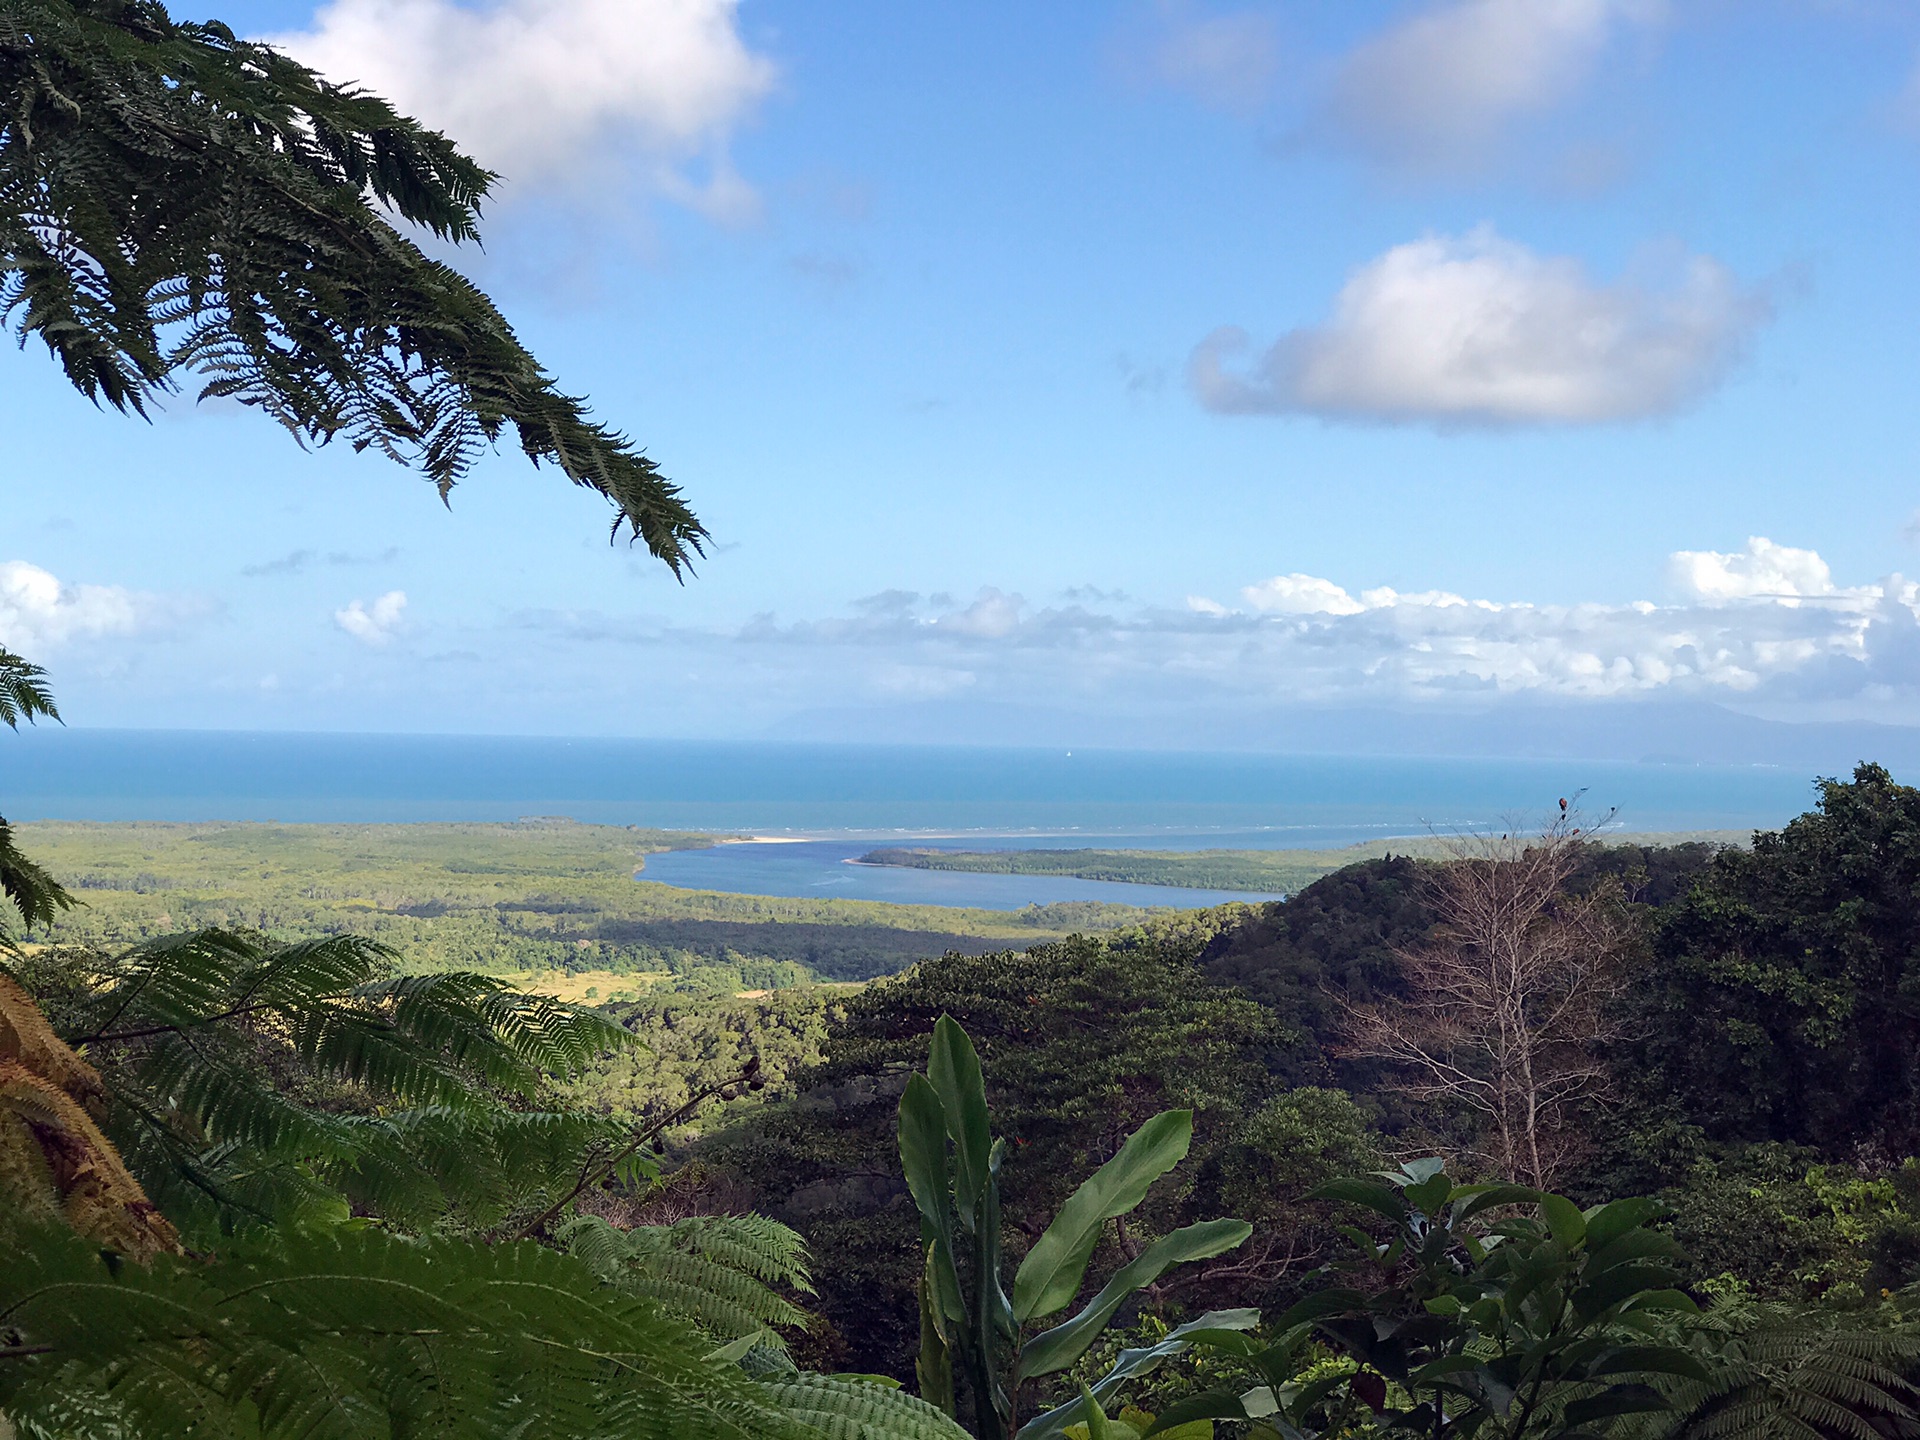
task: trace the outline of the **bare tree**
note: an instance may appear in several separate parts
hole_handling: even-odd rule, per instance
[[[1602,1095],[1608,1077],[1599,1052],[1609,1036],[1609,1003],[1619,992],[1631,927],[1615,889],[1605,886],[1577,895],[1566,888],[1590,835],[1563,799],[1559,815],[1538,834],[1456,838],[1430,880],[1427,899],[1440,921],[1424,943],[1396,950],[1406,986],[1405,998],[1346,1005],[1349,1027],[1343,1054],[1387,1063],[1391,1086],[1406,1096],[1466,1112],[1474,1124],[1471,1154],[1502,1177],[1549,1189],[1580,1147],[1571,1119],[1577,1107]]]

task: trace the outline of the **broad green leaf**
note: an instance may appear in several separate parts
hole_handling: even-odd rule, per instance
[[[1053,1373],[1074,1363],[1103,1328],[1128,1295],[1150,1284],[1175,1265],[1210,1258],[1239,1246],[1253,1231],[1244,1221],[1221,1219],[1191,1225],[1154,1241],[1136,1258],[1117,1271],[1097,1295],[1071,1319],[1035,1337],[1022,1350],[1018,1368],[1021,1379]]]
[[[1578,1206],[1564,1196],[1550,1193],[1541,1194],[1539,1202],[1540,1210],[1554,1237],[1564,1248],[1573,1249],[1586,1238],[1586,1219]]]
[[[947,1014],[936,1023],[926,1075],[942,1102],[946,1127],[955,1144],[954,1187],[961,1224],[971,1231],[976,1222],[978,1201],[988,1180],[991,1145],[990,1127],[982,1071],[974,1046],[962,1027]]]
[[[934,1234],[951,1246],[952,1216],[948,1177],[947,1124],[941,1099],[931,1083],[921,1074],[910,1075],[899,1105],[898,1142],[905,1178],[921,1215]]]
[[[1013,1314],[1023,1323],[1057,1312],[1071,1302],[1080,1289],[1084,1274],[1105,1222],[1129,1212],[1141,1202],[1151,1185],[1186,1157],[1192,1137],[1192,1111],[1168,1111],[1152,1117],[1130,1136],[1120,1149],[1069,1197],[1020,1265],[1013,1286]]]
[[[1666,1208],[1659,1200],[1649,1197],[1630,1197],[1613,1201],[1591,1211],[1587,1218],[1588,1244],[1596,1252],[1628,1232],[1646,1224],[1663,1213]]]
[[[1672,1312],[1686,1314],[1696,1314],[1700,1312],[1697,1303],[1683,1291],[1676,1288],[1669,1288],[1649,1291],[1633,1299],[1626,1308],[1633,1311],[1650,1312]]]
[[[1489,1209],[1515,1205],[1537,1205],[1542,1198],[1541,1191],[1515,1185],[1478,1185],[1457,1188],[1454,1193],[1456,1201],[1452,1222],[1456,1226]]]
[[[1407,1203],[1424,1215],[1435,1216],[1452,1196],[1453,1187],[1449,1178],[1442,1171],[1415,1184],[1404,1187],[1403,1193]]]
[[[1410,1371],[1408,1379],[1411,1384],[1422,1384],[1449,1376],[1474,1370],[1484,1363],[1482,1359],[1471,1355],[1443,1355]]]
[[[1086,1428],[1086,1440],[1119,1440],[1115,1427],[1111,1426],[1102,1408],[1086,1385],[1082,1382],[1080,1389],[1081,1406]]]
[[[1256,1417],[1250,1412],[1240,1396],[1230,1391],[1219,1390],[1200,1393],[1178,1401],[1162,1410],[1145,1433],[1147,1437],[1166,1435],[1188,1424],[1223,1419],[1244,1421]],[[1027,1440],[1023,1433],[1019,1440]]]
[[[1348,1288],[1334,1288],[1315,1293],[1298,1302],[1282,1314],[1274,1323],[1274,1329],[1283,1331],[1332,1315],[1365,1311],[1369,1297],[1359,1290]]]
[[[1606,1419],[1628,1414],[1658,1412],[1672,1408],[1668,1400],[1649,1386],[1632,1385],[1616,1387],[1598,1395],[1569,1403],[1564,1410],[1564,1422],[1571,1426],[1580,1426],[1592,1421]]]
[[[1615,1306],[1637,1297],[1657,1295],[1672,1286],[1675,1276],[1671,1269],[1663,1265],[1631,1264],[1613,1268],[1578,1289],[1574,1296],[1575,1308],[1583,1319],[1590,1319]]]
[[[1590,1281],[1609,1270],[1630,1262],[1675,1263],[1683,1261],[1684,1257],[1680,1247],[1670,1236],[1643,1228],[1635,1228],[1627,1231],[1603,1245],[1593,1246],[1584,1270],[1585,1277]],[[1589,1241],[1592,1246],[1592,1233],[1590,1229]]]
[[[1328,1182],[1310,1192],[1305,1198],[1317,1200],[1332,1200],[1358,1204],[1374,1210],[1397,1223],[1404,1221],[1407,1215],[1407,1204],[1400,1191],[1389,1186],[1355,1177],[1348,1177]]]
[[[1666,1345],[1623,1346],[1601,1355],[1585,1372],[1590,1376],[1603,1376],[1623,1374],[1668,1374],[1704,1382],[1712,1380],[1710,1373],[1692,1352],[1681,1347]]]

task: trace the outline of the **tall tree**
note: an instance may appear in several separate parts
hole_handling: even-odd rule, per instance
[[[1385,1065],[1388,1085],[1413,1098],[1463,1112],[1472,1128],[1467,1144],[1493,1173],[1544,1190],[1561,1177],[1578,1141],[1569,1121],[1577,1107],[1598,1094],[1609,1079],[1601,1048],[1609,1032],[1609,1007],[1619,992],[1628,928],[1608,886],[1577,894],[1568,889],[1586,843],[1577,814],[1562,801],[1561,813],[1536,837],[1509,834],[1462,839],[1448,862],[1431,873],[1426,901],[1439,923],[1428,939],[1396,949],[1405,982],[1401,999],[1349,1004],[1348,1054]]]
[[[508,426],[533,462],[547,461],[613,503],[615,537],[625,528],[680,576],[708,534],[654,463],[555,384],[483,293],[396,228],[389,215],[446,243],[475,240],[480,207],[494,176],[376,96],[334,85],[267,46],[238,39],[224,24],[175,22],[157,0],[0,0],[0,317],[12,318],[21,341],[40,339],[82,394],[139,415],[191,374],[202,397],[227,397],[264,410],[307,444],[343,439],[419,467],[444,497]]]

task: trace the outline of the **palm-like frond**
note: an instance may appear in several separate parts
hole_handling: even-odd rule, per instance
[[[1663,1376],[1656,1383],[1673,1408],[1632,1418],[1615,1429],[1624,1440],[1888,1440],[1892,1437],[1920,1437],[1920,1329],[1908,1326],[1875,1329],[1849,1326],[1842,1317],[1768,1306],[1741,1305],[1709,1312],[1692,1323],[1691,1344],[1711,1375],[1708,1381]]]
[[[524,453],[613,502],[615,535],[624,527],[679,575],[702,552],[707,532],[653,462],[556,386],[483,292],[393,228],[391,215],[451,242],[475,238],[479,205],[494,177],[437,135],[365,92],[338,87],[269,47],[239,39],[220,23],[175,23],[159,0],[8,0],[0,9],[0,317],[16,317],[21,342],[37,336],[84,395],[142,415],[186,373],[198,376],[202,394],[260,407],[306,444],[344,440],[422,469],[444,497],[510,425]]]

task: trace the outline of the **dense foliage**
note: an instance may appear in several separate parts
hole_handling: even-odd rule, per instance
[[[157,0],[7,0],[0,8],[0,316],[16,317],[19,337],[43,342],[76,388],[93,399],[142,414],[186,373],[199,378],[202,397],[227,397],[262,409],[307,443],[343,439],[419,467],[444,496],[509,425],[524,452],[611,500],[616,519],[678,575],[702,552],[707,533],[656,465],[555,385],[482,292],[394,227],[395,218],[445,243],[475,240],[480,204],[494,178],[443,137],[398,114],[378,97],[334,85],[267,46],[240,40],[223,24],[175,22]]]
[[[1772,1141],[1811,1146],[1830,1159],[1897,1158],[1920,1151],[1920,791],[1896,784],[1881,766],[1862,766],[1850,782],[1822,781],[1819,807],[1775,833],[1757,835],[1752,849],[1719,855],[1691,891],[1663,912],[1648,980],[1634,1004],[1633,1066],[1650,1096],[1670,1097],[1676,1115],[1714,1141]]]

